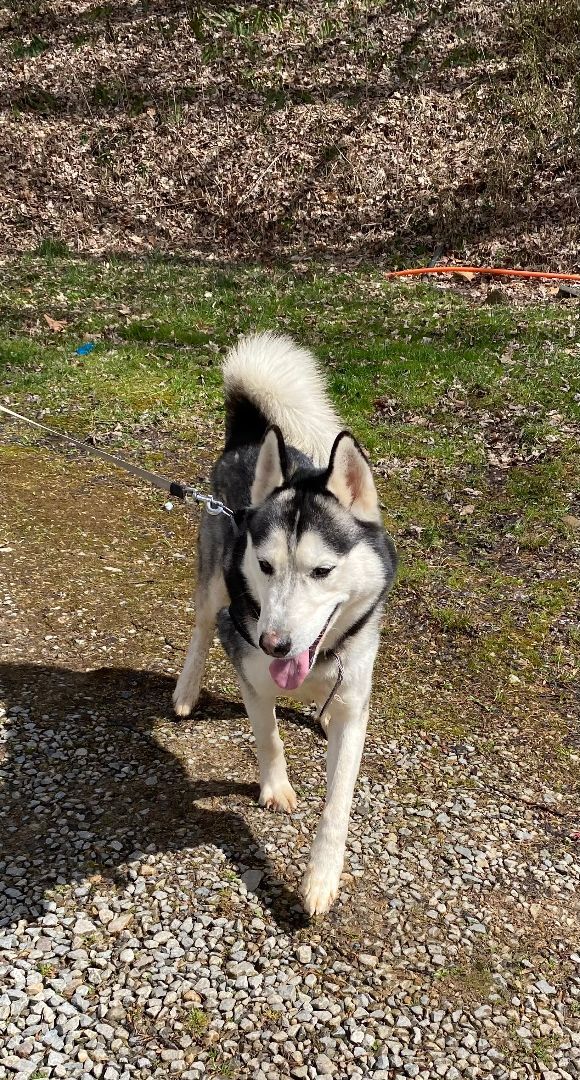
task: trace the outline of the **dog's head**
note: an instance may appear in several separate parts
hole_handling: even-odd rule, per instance
[[[242,567],[248,586],[259,605],[258,633],[261,650],[275,658],[269,668],[274,680],[282,689],[294,689],[305,680],[323,643],[331,639],[333,626],[342,625],[351,616],[354,623],[363,608],[381,595],[386,585],[384,538],[375,486],[367,459],[357,442],[347,431],[336,436],[327,468],[319,471],[305,470],[290,475],[283,438],[278,428],[271,428],[264,438],[257,461],[251,495],[252,506],[247,515],[248,536]]]

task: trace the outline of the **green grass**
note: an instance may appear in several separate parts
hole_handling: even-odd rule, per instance
[[[551,529],[567,530],[561,522],[578,478],[577,428],[580,417],[576,350],[572,348],[580,328],[568,309],[475,308],[457,295],[418,285],[414,290],[386,283],[376,273],[330,274],[314,269],[305,274],[245,267],[211,271],[176,262],[79,261],[66,256],[56,241],[46,240],[39,250],[41,257],[23,259],[6,268],[0,288],[0,368],[4,390],[13,403],[44,410],[45,422],[79,434],[113,429],[130,439],[142,427],[167,429],[185,439],[195,438],[195,418],[212,428],[221,423],[220,357],[241,331],[275,327],[311,344],[323,361],[333,395],[346,421],[376,461],[387,461],[382,492],[387,512],[414,528],[424,549],[440,547],[451,529],[467,549],[501,518],[504,531],[513,530],[530,549],[549,542]],[[418,471],[429,468],[433,478],[461,474],[480,495],[458,494],[456,502],[474,506],[468,513],[433,498],[433,484],[415,483],[387,467],[393,458]],[[498,425],[510,452],[518,452],[522,461],[499,476],[492,515],[486,440]],[[516,360],[507,368],[502,359],[509,344],[517,343]],[[87,339],[96,343],[93,353],[80,357],[75,349]],[[50,331],[44,316],[65,324],[61,333]]]
[[[495,988],[490,968],[486,959],[475,957],[472,963],[464,966],[460,965],[438,969],[435,973],[435,979],[443,983],[462,1001],[476,1001],[485,1002],[489,995]]]
[[[42,38],[33,36],[27,39],[16,40],[12,45],[11,50],[13,56],[17,59],[26,59],[40,55],[50,47],[50,43]]]
[[[111,397],[138,411],[143,396],[175,409],[193,402],[201,385],[219,389],[217,355],[244,330],[275,327],[289,331],[312,344],[326,364],[333,394],[348,421],[374,453],[395,449],[406,457],[449,460],[467,453],[474,464],[481,462],[481,450],[444,396],[457,381],[468,410],[477,413],[508,401],[513,407],[540,406],[546,415],[552,408],[579,420],[580,403],[568,389],[578,380],[575,350],[570,347],[579,329],[567,310],[530,309],[525,315],[506,309],[474,308],[457,296],[419,285],[414,291],[382,282],[380,275],[368,273],[326,275],[315,270],[301,277],[286,271],[245,268],[214,272],[176,263],[89,262],[67,258],[56,240],[45,240],[38,250],[42,258],[22,260],[5,270],[0,294],[3,328],[0,340],[4,376],[11,394],[36,393],[49,400],[55,389],[64,400],[90,387],[106,413]],[[99,344],[91,358],[75,359],[74,347],[86,337],[93,337]],[[43,323],[43,314],[68,322],[63,334],[53,335]],[[425,430],[413,422],[413,413],[433,410],[435,423]],[[501,359],[507,345],[518,341],[517,363],[506,369]],[[395,416],[383,415],[374,404],[382,398],[396,398]],[[556,348],[552,355],[546,355],[545,342]]]
[[[208,1067],[211,1075],[222,1080],[234,1080],[238,1075],[238,1071],[233,1062],[229,1059],[222,1056],[217,1048],[214,1048],[209,1051],[208,1060]]]
[[[474,628],[468,613],[463,610],[450,607],[431,607],[430,612],[431,618],[441,627],[449,633],[472,633]]]
[[[553,1051],[559,1044],[559,1040],[557,1036],[537,1038],[532,1041],[532,1052],[535,1058],[549,1068],[553,1058]]]
[[[56,969],[54,965],[48,962],[42,962],[37,965],[39,972],[43,978],[51,978],[54,976]]]
[[[192,1008],[188,1014],[185,1021],[185,1025],[188,1031],[199,1038],[207,1029],[209,1022],[207,1015],[203,1010],[196,1008]]]
[[[51,237],[46,237],[37,245],[36,254],[41,258],[51,259],[54,258],[63,258],[70,254],[67,245],[57,238]]]

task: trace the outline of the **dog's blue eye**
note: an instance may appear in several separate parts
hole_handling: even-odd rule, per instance
[[[317,567],[311,571],[311,577],[318,579],[327,577],[334,568],[335,567]]]
[[[265,560],[259,560],[259,566],[261,570],[265,575],[270,576],[274,574],[274,569],[270,563]]]

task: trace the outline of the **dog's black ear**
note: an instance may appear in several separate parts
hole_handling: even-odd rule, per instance
[[[271,426],[265,435],[258,456],[254,478],[251,491],[251,505],[255,506],[262,502],[277,488],[284,484],[287,474],[287,462],[285,445],[281,431],[277,426]]]
[[[381,522],[377,494],[368,460],[358,443],[349,432],[343,431],[337,437],[332,448],[325,486],[338,500],[341,504],[360,520],[366,521]]]

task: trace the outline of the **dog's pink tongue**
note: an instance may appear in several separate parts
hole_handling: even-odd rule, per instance
[[[293,690],[300,686],[304,681],[309,671],[309,649],[288,660],[274,660],[269,666],[269,670],[272,677],[275,682],[280,688]]]

